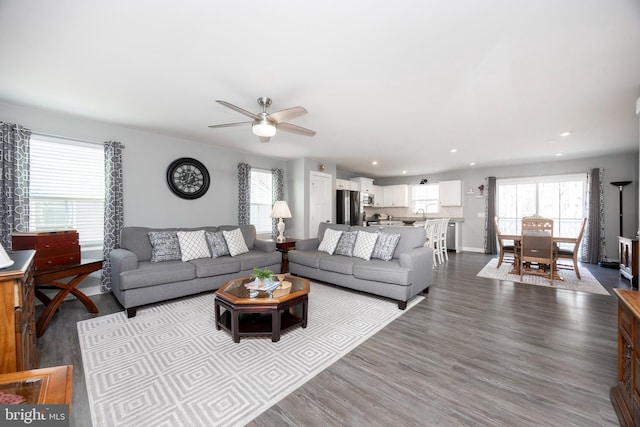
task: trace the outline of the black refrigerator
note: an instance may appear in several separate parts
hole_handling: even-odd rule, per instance
[[[360,192],[347,190],[337,190],[336,206],[337,210],[336,215],[336,224],[359,225],[363,225],[360,201]]]

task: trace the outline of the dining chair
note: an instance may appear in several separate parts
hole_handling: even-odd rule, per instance
[[[442,257],[439,249],[438,230],[439,226],[438,221],[440,220],[428,220],[425,222],[426,238],[425,246],[429,247],[433,249],[433,269],[438,264],[442,263]],[[435,260],[437,256],[438,261]]]
[[[439,220],[439,225],[438,236],[439,242],[438,248],[440,251],[443,262],[446,260],[448,261],[447,244],[447,238],[448,226],[450,218],[443,218]]]
[[[570,243],[574,246],[568,249],[563,248],[559,248],[557,253],[558,258],[567,259],[572,259],[573,263],[573,268],[575,272],[578,279],[581,280],[581,278],[578,267],[578,263],[577,259],[580,246],[583,236],[587,218],[584,218],[578,235],[574,242]],[[567,269],[571,269],[571,267],[567,267],[563,266],[562,268]]]
[[[510,262],[514,263],[515,253],[515,245],[513,241],[504,239],[499,226],[498,218],[496,215],[494,218],[494,226],[499,248],[499,257],[497,267],[499,269],[502,263],[505,258],[505,254],[509,254],[511,258],[507,258]],[[511,242],[511,244],[507,244],[506,242]]]
[[[553,283],[554,272],[556,260],[556,253],[553,238],[553,232],[554,224],[552,219],[542,218],[537,217],[535,218],[530,217],[526,218],[522,218],[522,233],[520,249],[520,272],[521,280],[524,274],[529,274],[547,276]],[[537,269],[530,268],[532,263],[537,264]]]

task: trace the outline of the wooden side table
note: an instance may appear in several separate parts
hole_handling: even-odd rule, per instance
[[[618,237],[619,243],[619,268],[620,276],[627,278],[631,283],[632,288],[638,288],[638,239],[631,239],[620,236]]]
[[[292,238],[286,238],[285,242],[276,242],[277,250],[281,252],[282,254],[281,274],[288,273],[288,251],[294,249],[295,249],[295,245],[298,239]]]
[[[72,401],[73,365],[60,366],[1,374],[0,377],[0,392],[13,396],[26,404],[60,404],[71,405]]]

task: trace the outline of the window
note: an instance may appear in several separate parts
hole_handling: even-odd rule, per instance
[[[554,220],[554,234],[557,236],[576,237],[579,233],[582,221],[585,216],[584,203],[586,180],[586,174],[573,174],[558,176],[525,178],[517,179],[501,179],[496,181],[497,189],[497,213],[501,232],[505,234],[520,234],[521,217],[536,215]]]
[[[411,200],[412,212],[417,212],[421,209],[426,213],[439,213],[439,186],[436,182],[435,184],[429,184],[415,185],[411,186]]]
[[[101,248],[103,244],[104,212],[104,156],[103,147],[97,144],[84,143],[55,138],[32,135],[30,142],[30,212],[29,231],[36,231],[59,229],[74,229],[78,231],[81,248],[84,250]]]
[[[272,209],[273,202],[272,179],[272,172],[267,170],[263,170],[252,168],[250,175],[250,221],[256,228],[256,234],[272,234],[272,220],[270,216]]]

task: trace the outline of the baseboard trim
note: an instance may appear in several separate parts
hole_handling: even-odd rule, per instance
[[[482,253],[484,254],[485,252],[484,248],[467,247],[463,247],[463,252],[467,252]]]

